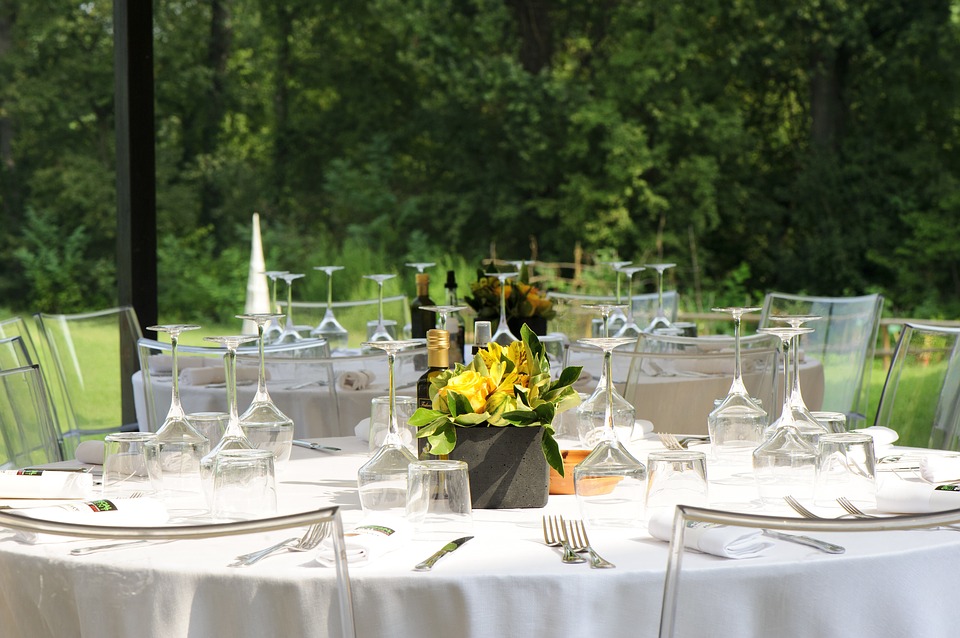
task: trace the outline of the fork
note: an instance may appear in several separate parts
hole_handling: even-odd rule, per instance
[[[542,524],[545,544],[552,547],[563,547],[563,552],[562,562],[569,564],[586,562],[586,560],[575,553],[567,541],[563,518],[558,516],[544,515]]]
[[[683,445],[674,434],[665,432],[658,432],[657,435],[659,438],[662,445],[669,450],[681,450],[685,449]]]
[[[852,516],[856,518],[866,519],[883,518],[875,515],[869,514],[863,511],[851,501],[845,497],[840,497],[836,499],[840,506]],[[922,529],[960,531],[960,527],[953,525],[945,525],[931,528],[924,528]]]
[[[258,551],[238,556],[229,566],[234,567],[244,567],[252,565],[272,554],[284,550],[303,552],[316,548],[327,535],[329,530],[329,522],[311,524],[301,538],[292,537],[274,545]]]
[[[796,498],[791,495],[785,495],[784,499],[788,505],[804,518],[813,519],[822,519],[824,518],[812,512],[799,502]]]
[[[591,568],[615,568],[614,564],[604,559],[594,550],[590,544],[583,522],[579,520],[569,521],[564,528],[564,536],[575,552],[580,552],[585,551],[589,553]]]

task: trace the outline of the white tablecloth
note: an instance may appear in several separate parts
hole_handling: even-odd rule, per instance
[[[426,574],[411,571],[411,566],[436,551],[446,539],[417,540],[366,565],[350,568],[359,637],[463,637],[654,636],[658,625],[668,544],[651,539],[644,528],[627,531],[590,529],[592,544],[618,568],[604,571],[560,563],[558,550],[542,545],[541,517],[545,512],[577,517],[575,496],[552,496],[545,510],[476,510],[473,539]],[[316,564],[311,554],[287,552],[245,569],[225,567],[234,556],[297,534],[291,530],[242,537],[176,542],[71,558],[69,548],[97,543],[80,540],[31,546],[0,539],[0,635],[13,637],[202,637],[325,636],[333,607],[334,571]],[[960,569],[960,533],[947,530],[823,535],[847,548],[846,555],[827,555],[801,546],[778,542],[767,556],[739,561],[689,553],[685,558],[679,624],[681,636],[954,636],[960,623],[960,610],[950,595]],[[334,504],[343,506],[347,528],[360,517],[354,474],[367,457],[360,440],[346,438],[327,441],[345,448],[339,456],[295,448],[293,459],[280,468],[280,508],[286,512]],[[756,492],[748,480],[740,486],[737,469],[711,465],[712,478],[728,480],[711,485],[712,504],[757,511]],[[640,458],[660,445],[644,440],[633,445]],[[774,633],[758,633],[761,621],[781,628]]]

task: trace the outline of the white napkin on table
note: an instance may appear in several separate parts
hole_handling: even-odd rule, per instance
[[[905,480],[895,477],[880,482],[876,491],[877,511],[895,514],[915,514],[960,509],[960,486],[951,484],[939,485],[933,485],[925,482]]]
[[[946,456],[930,454],[920,457],[919,467],[921,476],[926,480],[932,483],[943,483],[955,481],[960,481],[960,455],[954,455]]]
[[[376,378],[374,373],[369,370],[358,370],[354,371],[346,371],[342,373],[337,377],[336,386],[338,390],[354,391],[363,390],[370,386]]]
[[[148,366],[150,371],[155,374],[166,374],[168,375],[172,373],[172,355],[167,355],[160,354],[149,356],[147,360]],[[207,365],[208,357],[178,357],[178,368],[182,370],[187,368],[200,367]],[[212,365],[216,363],[222,367],[222,363],[214,359],[209,359]]]
[[[402,547],[411,537],[410,525],[404,520],[397,518],[390,518],[380,521],[368,520],[348,531],[344,535],[348,563],[352,566],[363,566],[373,559],[386,553]],[[335,555],[332,537],[328,537],[321,544],[316,557],[317,561],[327,566],[335,565]]]
[[[102,465],[104,460],[104,441],[100,440],[88,440],[79,443],[74,455],[76,460],[82,463],[91,464]]]
[[[9,510],[13,513],[33,518],[69,523],[123,527],[152,526],[162,525],[168,522],[169,515],[161,500],[150,498],[135,498],[133,499],[108,499],[92,500],[80,503],[66,503],[54,506]],[[72,540],[73,537],[49,534],[39,534],[32,532],[16,531],[15,541],[31,544]]]
[[[367,442],[369,441],[369,436],[371,420],[370,417],[366,417],[359,422],[355,427],[355,435],[361,440]]]
[[[874,440],[874,452],[877,459],[890,454],[892,452],[893,444],[899,439],[899,434],[894,430],[890,428],[882,426],[872,426],[853,430],[851,431],[871,435]]]
[[[0,472],[0,498],[31,499],[84,499],[90,497],[93,489],[93,476],[89,473],[46,470],[6,470]]]
[[[188,368],[181,371],[180,376],[180,382],[186,385],[200,386],[225,383],[225,369],[221,366],[219,367],[200,367]],[[255,382],[258,380],[259,368],[251,366],[247,367],[243,366],[237,366],[236,371],[236,380],[238,383],[247,382]],[[266,378],[269,378],[269,371],[267,371]]]
[[[722,557],[737,559],[757,557],[775,544],[762,538],[762,530],[706,523],[690,522],[684,534],[684,546],[689,549]],[[672,511],[664,511],[652,515],[648,523],[648,530],[653,537],[667,542],[671,540],[674,515]]]

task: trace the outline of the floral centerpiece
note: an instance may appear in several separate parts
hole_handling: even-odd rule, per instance
[[[457,445],[457,428],[543,427],[541,443],[543,454],[548,464],[563,476],[563,462],[552,424],[555,415],[578,405],[581,400],[572,385],[580,376],[581,367],[569,367],[564,369],[557,380],[551,380],[547,356],[538,338],[526,325],[520,331],[522,339],[504,347],[494,342],[478,352],[468,365],[457,363],[454,369],[442,372],[433,379],[430,389],[432,409],[418,408],[408,422],[419,428],[417,436],[427,440],[430,453],[436,455],[450,454]]]
[[[505,281],[505,311],[508,319],[526,319],[537,317],[547,320],[552,319],[556,314],[551,300],[537,287],[526,282],[522,276],[518,279]],[[477,282],[471,283],[471,296],[465,297],[465,302],[476,311],[478,320],[498,321],[500,314],[500,280],[496,277],[487,276],[479,270]]]

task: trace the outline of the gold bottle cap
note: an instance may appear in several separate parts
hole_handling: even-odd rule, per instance
[[[448,331],[440,329],[432,329],[427,331],[427,346],[428,350],[435,349],[440,349],[445,350],[449,349],[450,341]]]

